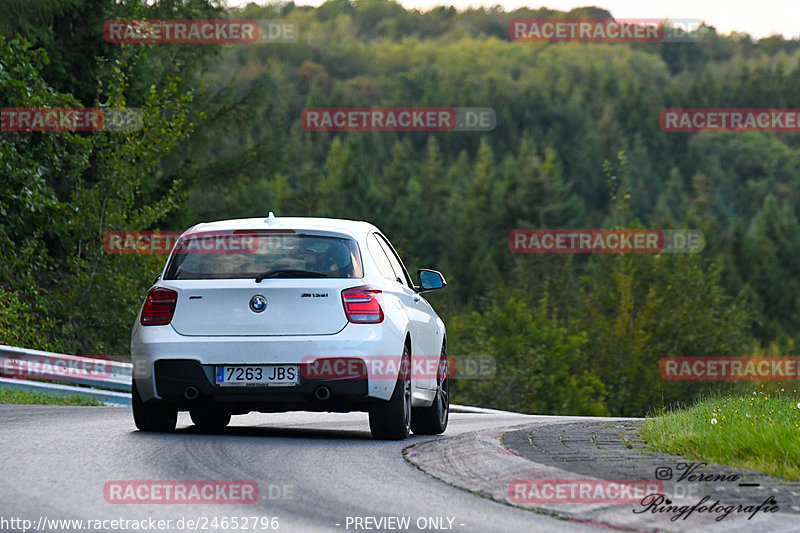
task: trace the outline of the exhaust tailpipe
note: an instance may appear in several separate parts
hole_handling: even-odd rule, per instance
[[[190,386],[185,389],[184,393],[184,397],[188,400],[194,400],[199,396],[199,392],[197,388],[193,386]]]
[[[314,393],[316,398],[323,401],[328,400],[331,396],[331,391],[329,387],[325,386],[321,386],[316,389]]]

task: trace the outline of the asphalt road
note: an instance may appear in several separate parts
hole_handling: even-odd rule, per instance
[[[0,531],[22,531],[26,524],[30,531],[77,531],[76,524],[54,524],[52,520],[83,519],[82,530],[125,531],[279,531],[292,532],[349,531],[569,532],[605,530],[505,505],[443,483],[406,462],[401,453],[409,445],[442,437],[415,437],[399,442],[372,441],[366,414],[289,413],[285,414],[256,414],[234,417],[230,427],[218,434],[197,433],[186,414],[181,414],[175,434],[147,434],[136,431],[128,408],[0,405]],[[122,480],[248,480],[257,483],[260,495],[255,503],[215,504],[109,503],[104,494],[105,484]],[[453,414],[446,436],[540,422],[553,423],[584,419],[495,414]],[[402,529],[387,517],[407,517],[410,527]],[[230,520],[222,527],[222,517],[239,517],[239,528],[233,528]],[[114,519],[143,521],[137,523],[112,523]],[[101,527],[86,520],[105,520]],[[187,520],[196,520],[195,527],[188,527]]]

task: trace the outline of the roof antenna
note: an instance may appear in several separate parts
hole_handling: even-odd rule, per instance
[[[275,217],[273,212],[271,211],[270,211],[266,220],[266,222],[271,224],[276,222],[276,217]]]

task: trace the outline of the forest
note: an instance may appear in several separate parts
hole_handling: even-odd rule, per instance
[[[114,230],[183,230],[201,221],[260,216],[317,216],[365,220],[377,225],[393,242],[413,277],[419,267],[443,272],[449,287],[428,297],[447,325],[449,354],[494,357],[497,373],[493,378],[455,380],[453,401],[530,413],[637,416],[744,384],[662,380],[659,360],[679,356],[796,356],[800,320],[800,137],[795,133],[687,133],[662,131],[658,118],[665,108],[792,108],[800,102],[800,41],[735,33],[722,36],[708,20],[696,40],[681,42],[601,43],[511,41],[508,28],[514,18],[609,18],[614,14],[593,7],[570,11],[437,8],[421,13],[389,0],[330,0],[317,8],[284,2],[233,9],[211,0],[7,0],[0,4],[0,107],[126,107],[141,110],[143,127],[134,131],[70,132],[0,132],[0,343],[84,355],[126,356],[130,329],[146,291],[163,266],[164,255],[114,255],[103,251],[103,233]],[[509,231],[542,228],[640,228],[701,230],[706,247],[697,254],[517,254],[508,249]],[[103,26],[108,19],[214,19],[282,20],[298,25],[296,41],[237,44],[114,44],[104,39]],[[300,122],[303,109],[324,107],[465,107],[494,109],[497,125],[490,131],[307,131]]]

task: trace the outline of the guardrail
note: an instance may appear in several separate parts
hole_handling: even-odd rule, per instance
[[[44,393],[62,396],[78,396],[89,397],[109,405],[131,405],[132,364],[101,358],[93,358],[53,353],[4,345],[0,345],[0,387]],[[457,413],[502,414],[519,414],[504,411],[451,404],[450,411]],[[65,382],[70,384],[52,383],[51,381]]]
[[[75,356],[9,346],[0,345],[0,388],[10,388],[66,396],[74,395],[93,398],[108,405],[131,405],[132,364],[107,359]]]

